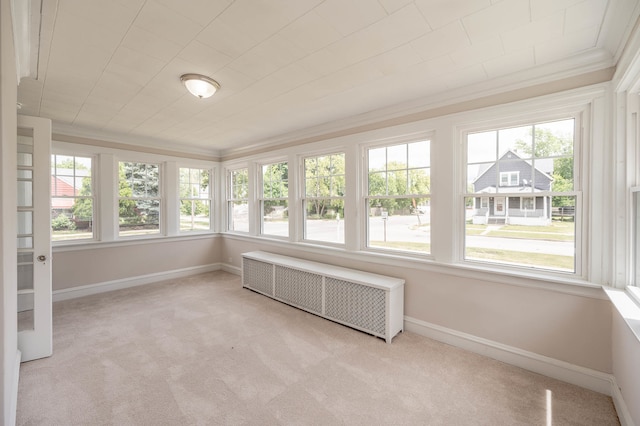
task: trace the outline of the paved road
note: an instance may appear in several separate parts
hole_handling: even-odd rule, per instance
[[[571,256],[575,254],[575,242],[565,241],[529,240],[525,239],[481,236],[469,236],[466,240],[466,247],[489,248],[497,248],[503,250]],[[430,226],[420,226],[417,217],[413,216],[391,216],[385,221],[379,217],[370,218],[369,236],[371,241],[385,241],[385,224],[386,226],[386,241],[391,241],[401,242],[405,241],[419,243],[430,242]],[[343,242],[337,238],[342,238],[343,233],[344,221],[324,220],[315,220],[308,223],[307,235],[309,239],[324,241]],[[285,222],[266,222],[268,234],[286,236],[289,225]],[[421,224],[425,224],[427,218],[421,217]]]

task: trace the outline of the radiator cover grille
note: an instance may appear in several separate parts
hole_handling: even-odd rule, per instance
[[[280,266],[276,266],[275,275],[275,297],[292,304],[296,305],[314,313],[322,314],[322,277],[316,274]]]
[[[333,319],[384,335],[385,333],[385,291],[380,289],[361,285],[350,282],[327,277],[325,282],[326,300],[325,315],[329,318]]]
[[[268,295],[273,296],[273,265],[271,264],[251,259],[244,258],[243,261],[243,285]]]

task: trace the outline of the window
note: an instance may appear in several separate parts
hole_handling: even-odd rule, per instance
[[[158,164],[130,162],[119,162],[119,236],[160,234],[160,223],[161,201],[159,184],[160,180],[160,169]]]
[[[521,203],[520,208],[522,210],[534,211],[535,209],[535,198],[533,197],[521,197],[520,199]]]
[[[210,170],[195,168],[179,168],[180,213],[180,231],[184,232],[193,231],[205,231],[211,229],[211,175]]]
[[[368,214],[367,231],[367,247],[425,253],[430,253],[430,140],[420,141],[367,149],[367,163],[368,179],[366,205]]]
[[[94,237],[94,210],[95,202],[92,177],[92,157],[87,157],[60,155],[53,154],[51,160],[51,217],[52,241],[90,239]]]
[[[285,162],[262,165],[262,193],[260,198],[262,217],[262,234],[285,237],[289,236],[288,208],[288,164]]]
[[[576,219],[579,215],[579,193],[574,184],[574,138],[575,118],[466,134],[467,168],[464,258],[468,260],[566,272],[577,272]],[[485,206],[481,200],[487,198],[488,202]]]
[[[517,171],[512,171],[510,172],[500,172],[500,186],[518,186],[519,182],[519,172]]]
[[[344,204],[345,182],[345,153],[338,153],[327,155],[304,158],[304,176],[305,188],[303,200],[304,224],[304,239],[311,240],[344,244]]]
[[[228,207],[228,230],[233,231],[249,232],[248,207],[248,168],[244,168],[229,171],[228,178],[228,193],[227,197]]]

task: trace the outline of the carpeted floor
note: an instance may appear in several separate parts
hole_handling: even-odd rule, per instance
[[[553,425],[619,425],[611,398],[409,333],[398,335],[390,345],[374,337],[331,322],[241,288],[240,278],[223,271],[82,298],[54,304],[54,356],[26,363],[21,366],[17,425],[287,425],[547,425],[547,393],[551,395]]]

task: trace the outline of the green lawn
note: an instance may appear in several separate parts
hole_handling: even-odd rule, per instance
[[[501,250],[497,249],[481,248],[468,247],[466,250],[467,255],[466,258],[470,260],[474,259],[483,260],[494,260],[517,265],[534,266],[546,269],[554,269],[573,272],[574,268],[574,260],[573,256],[568,256],[548,254],[522,252]]]
[[[374,247],[392,249],[406,251],[411,251],[423,253],[430,253],[430,243],[401,242],[391,242],[375,241],[371,241],[369,246]]]
[[[466,235],[471,236],[482,235],[490,237],[496,237],[559,241],[574,241],[574,224],[567,222],[558,222],[554,221],[551,225],[547,226],[502,225],[480,225],[466,224]]]

